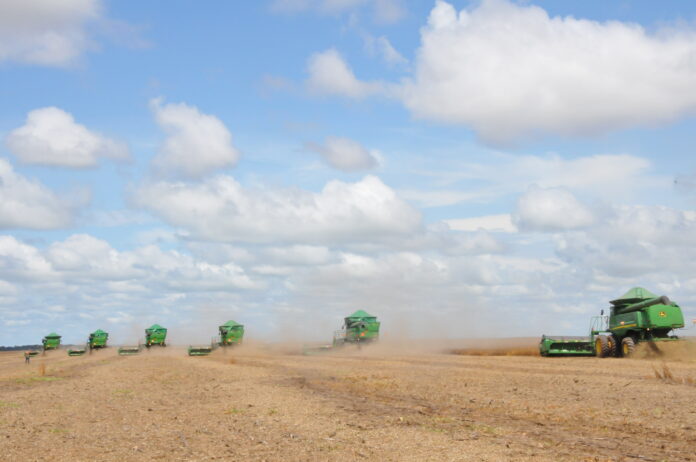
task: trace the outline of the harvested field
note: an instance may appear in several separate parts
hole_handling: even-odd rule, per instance
[[[71,359],[63,352],[52,352],[25,367],[20,351],[0,354],[0,437],[5,461],[118,461],[141,460],[192,461],[225,460],[407,460],[498,461],[503,460],[592,461],[696,461],[696,360],[681,358],[677,360],[569,358],[544,358],[528,356],[475,356],[398,352],[377,348],[313,356],[280,354],[267,350],[247,348],[195,358],[186,357],[184,349],[170,348],[130,357],[118,357],[113,349]]]

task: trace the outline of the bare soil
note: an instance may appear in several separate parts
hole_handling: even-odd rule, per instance
[[[686,357],[659,359],[544,358],[529,356],[472,356],[415,352],[399,348],[366,348],[312,356],[282,353],[299,350],[291,348],[241,348],[204,357],[187,357],[183,348],[170,347],[130,357],[118,357],[114,348],[81,357],[68,357],[64,351],[49,352],[24,366],[22,352],[0,353],[0,461],[119,461],[142,460],[183,461],[235,460],[301,461],[366,460],[391,461],[696,461],[696,360]]]

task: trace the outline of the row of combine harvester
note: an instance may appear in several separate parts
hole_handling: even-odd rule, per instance
[[[241,344],[244,334],[244,326],[231,320],[219,326],[219,335],[211,341],[211,346],[189,346],[187,354],[194,356],[210,354],[217,347],[228,347]],[[118,354],[125,356],[138,354],[145,349],[157,346],[166,347],[167,328],[155,323],[145,330],[145,340],[135,345],[118,347]],[[68,356],[80,356],[98,349],[107,348],[109,333],[99,329],[90,334],[84,347],[71,346],[67,351]],[[58,350],[61,344],[61,336],[53,331],[42,339],[43,351]],[[39,352],[31,352],[37,354]]]
[[[84,347],[72,347],[67,350],[68,356],[80,356],[85,354],[88,350],[91,352],[97,349],[106,348],[108,339],[108,333],[100,329],[98,329],[90,334]],[[62,337],[53,331],[42,339],[42,349],[44,353],[51,350],[56,350],[60,348],[61,339]]]
[[[211,354],[217,347],[233,347],[241,344],[244,336],[244,325],[238,323],[235,321],[231,320],[219,326],[218,331],[218,335],[212,339],[210,345],[190,345],[187,350],[189,356],[202,356]],[[147,349],[157,346],[162,347],[167,347],[167,329],[158,324],[154,324],[145,330],[145,338],[143,343],[133,346],[123,346],[118,349],[118,355],[134,355],[140,353],[144,348]]]
[[[635,287],[617,299],[610,301],[609,314],[605,315],[603,309],[599,315],[591,318],[588,336],[578,337],[543,335],[539,347],[541,356],[594,356],[602,358],[609,357],[628,357],[634,354],[639,344],[646,344],[651,351],[659,354],[660,350],[658,345],[665,342],[672,342],[680,340],[672,331],[684,327],[684,317],[680,306],[672,301],[666,296],[658,296],[641,287]]]
[[[333,344],[314,348],[305,348],[303,352],[308,353],[328,350],[340,347],[346,344],[367,344],[378,340],[379,336],[380,323],[376,317],[362,310],[358,310],[345,318],[341,330],[334,332]],[[218,327],[218,335],[211,340],[210,344],[200,345],[190,345],[187,350],[189,356],[203,356],[211,354],[215,349],[222,347],[232,347],[241,344],[245,333],[244,325],[231,320]],[[142,351],[155,347],[167,347],[167,328],[156,323],[145,329],[145,339],[136,345],[126,345],[118,347],[118,354],[123,356],[136,355]],[[73,346],[67,350],[68,356],[81,356],[88,352],[107,347],[109,333],[99,329],[90,334],[84,347],[77,347]],[[43,352],[60,349],[61,336],[53,332],[43,338]]]

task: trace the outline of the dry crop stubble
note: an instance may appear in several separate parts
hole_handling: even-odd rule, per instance
[[[46,377],[56,376],[60,380],[16,382],[12,378],[38,375],[38,366],[22,370],[21,357],[0,356],[0,391],[4,405],[0,407],[0,437],[11,460],[30,460],[37,447],[50,448],[51,461],[196,460],[354,460],[615,460],[694,460],[696,387],[679,379],[696,376],[696,362],[665,360],[673,380],[658,379],[652,368],[655,362],[638,359],[544,358],[528,356],[474,356],[405,351],[385,345],[380,349],[349,349],[334,355],[303,356],[271,347],[241,348],[197,358],[186,357],[184,348],[170,347],[131,357],[119,357],[107,351],[104,356],[71,358],[46,355]]]

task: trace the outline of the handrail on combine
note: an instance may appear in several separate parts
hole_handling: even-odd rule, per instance
[[[591,319],[590,332],[590,336],[594,335],[600,332],[604,332],[608,330],[609,326],[609,315],[601,315],[599,316],[593,316]]]

